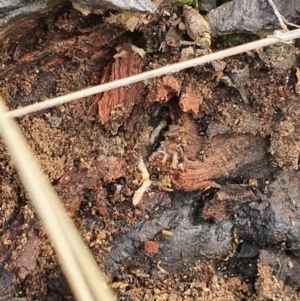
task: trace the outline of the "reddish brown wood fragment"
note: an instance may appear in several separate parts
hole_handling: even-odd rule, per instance
[[[226,177],[229,175],[225,168],[219,168],[211,166],[202,167],[200,162],[195,161],[195,162],[191,161],[186,163],[187,167],[184,171],[179,172],[175,172],[172,178],[173,183],[177,189],[181,189],[187,191],[191,191],[201,189],[216,188],[220,188],[220,185],[211,180],[218,179]]]
[[[41,70],[44,71],[48,70],[48,69],[56,67],[62,64],[63,64],[64,60],[65,59],[60,57],[56,57],[54,58],[44,65],[42,66]]]
[[[75,185],[77,191],[82,187],[91,189],[97,187],[99,182],[99,178],[103,180],[106,184],[112,182],[118,178],[126,176],[126,163],[123,159],[111,156],[103,158],[99,160],[94,160],[90,162],[90,169],[81,171],[82,170],[76,169],[72,170],[66,173],[60,180],[58,185],[59,189],[64,189],[69,186],[69,187]]]
[[[243,166],[246,166],[252,162],[260,161],[264,157],[265,145],[264,138],[246,135],[233,135],[228,137],[224,136],[216,136],[210,140],[210,148],[203,154],[203,158],[197,161],[185,161],[183,170],[174,172],[172,180],[176,188],[189,191],[214,187],[214,180],[225,178],[230,175],[233,176],[239,172]],[[227,162],[223,159],[224,155],[227,160]],[[206,181],[210,181],[210,183],[205,183]]]
[[[102,50],[97,51],[91,55],[91,60],[96,63],[100,62],[102,60],[109,55],[109,51],[108,50],[104,50],[100,49]],[[98,80],[97,85],[99,82]]]
[[[152,191],[152,193],[150,194],[146,194],[143,196],[143,200],[140,205],[140,208],[143,210],[150,212],[154,211],[156,206],[162,206],[166,207],[166,208],[171,206],[171,200],[169,194],[166,193],[161,191]]]
[[[151,254],[157,254],[159,249],[159,244],[157,242],[151,241],[146,240],[145,242],[144,240],[144,248],[146,253]]]
[[[203,102],[203,98],[198,87],[196,82],[192,79],[191,81],[185,83],[183,86],[179,101],[179,104],[183,112],[187,112],[192,113],[195,117],[199,112],[200,106]]]
[[[158,88],[156,94],[156,101],[159,102],[163,103],[168,102],[171,98],[175,96],[179,96],[181,86],[177,79],[172,75],[166,75],[161,78],[158,83]]]
[[[169,74],[158,79],[153,79],[150,83],[148,87],[149,91],[147,95],[144,103],[144,107],[148,107],[155,102],[165,103],[169,101],[172,97],[177,96],[179,96],[181,89],[181,84],[176,78],[174,75]]]
[[[209,139],[199,135],[196,124],[189,116],[183,116],[178,125],[170,125],[169,130],[165,135],[165,141],[163,141],[157,151],[151,156],[151,160],[159,170],[170,176],[173,185],[178,189],[189,191],[200,189],[206,189],[214,187],[221,187],[214,181],[239,174],[243,167],[255,162],[258,162],[263,159],[265,152],[265,142],[262,137],[249,135],[233,135],[229,136],[223,135],[219,135]]]
[[[89,109],[88,113],[91,114],[97,114],[98,112],[98,104],[101,100],[103,96],[103,92],[99,93],[94,96],[93,102]],[[109,81],[112,66],[112,62],[111,62],[104,68],[102,76],[100,83],[101,84],[105,83]]]
[[[64,38],[52,39],[40,50],[33,51],[28,53],[23,51],[19,52],[15,52],[13,64],[0,66],[0,77],[6,76],[11,72],[15,73],[19,70],[26,68],[26,65],[30,64],[31,65],[36,62],[46,61],[46,64],[41,66],[37,65],[39,69],[46,70],[55,62],[57,63],[56,58],[65,60],[66,57],[88,58],[98,64],[99,61],[103,59],[107,51],[102,49],[103,47],[108,45],[112,41],[119,36],[124,33],[125,29],[117,28],[110,24],[99,24],[81,31],[82,35],[70,38]],[[21,46],[27,42],[26,39],[24,41],[20,40]],[[54,63],[53,67],[60,66]],[[50,66],[47,66],[47,62],[50,62]]]
[[[100,122],[114,133],[116,133],[119,127],[128,117],[131,113],[134,105],[140,103],[143,97],[142,95],[144,86],[143,82],[139,82],[130,85],[129,87],[122,87],[112,90],[104,92],[102,96],[96,95],[95,100],[98,104],[98,113]],[[115,57],[113,64],[107,68],[101,81],[102,82],[112,81],[134,75],[142,72],[143,59],[133,50],[131,44],[126,44],[118,49],[118,53]]]
[[[30,237],[21,255],[17,260],[16,263],[16,267],[19,268],[18,276],[22,279],[24,279],[34,268],[36,264],[36,261],[38,257],[40,249],[40,241],[37,237],[33,236],[34,237]]]
[[[99,25],[90,28],[89,32],[85,32],[85,35],[80,35],[75,38],[65,39],[58,40],[44,48],[42,51],[37,51],[26,54],[17,61],[22,62],[30,62],[34,61],[39,60],[44,57],[51,56],[59,55],[63,54],[67,56],[73,56],[73,55],[89,57],[99,51],[102,47],[106,45],[125,31],[121,29],[116,30],[113,26],[109,25]],[[114,36],[110,33],[114,30]]]
[[[126,177],[126,163],[123,159],[110,156],[109,157],[105,157],[97,161],[95,160],[87,163],[88,169],[86,167],[81,169],[75,169],[68,172],[61,178],[57,187],[68,213],[72,216],[76,213],[81,203],[85,198],[86,189],[90,190],[90,198],[92,202],[91,193],[97,198],[93,201],[102,209],[98,211],[101,215],[105,214],[106,203],[105,201],[107,196],[106,191],[103,187],[103,184],[107,184],[112,182],[121,177]]]
[[[95,166],[97,169],[97,174],[102,178],[105,183],[110,183],[117,179],[122,177],[126,177],[126,168],[127,164],[126,164],[125,160],[111,156],[107,157],[106,157],[99,161],[94,161],[92,166]]]
[[[159,147],[158,151],[153,154],[151,158],[158,162],[157,163],[162,170],[167,171],[170,169],[170,164],[173,170],[182,168],[178,165],[182,161],[183,157],[186,159],[194,161],[198,159],[202,159],[202,156],[199,156],[199,151],[205,148],[208,148],[208,142],[206,138],[202,136],[199,136],[199,132],[196,124],[193,119],[192,119],[186,115],[183,115],[181,120],[179,121],[180,125],[172,124],[169,126],[169,130],[165,134],[165,141],[161,142],[161,146]],[[177,165],[174,159],[177,156]],[[156,160],[157,156],[161,160]],[[163,161],[161,165],[159,161]]]
[[[106,207],[102,206],[100,206],[98,210],[99,214],[102,216],[106,216],[108,212]]]

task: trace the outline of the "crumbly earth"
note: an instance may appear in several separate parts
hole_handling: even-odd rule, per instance
[[[81,234],[120,300],[300,300],[299,292],[300,282],[295,271],[300,266],[297,232],[299,217],[298,170],[300,146],[297,132],[300,112],[299,97],[295,92],[297,59],[281,72],[271,64],[272,58],[261,60],[257,53],[253,52],[223,60],[229,65],[238,60],[249,66],[249,78],[245,87],[249,104],[243,102],[238,90],[223,81],[226,71],[218,71],[209,64],[150,81],[138,87],[132,98],[119,91],[124,99],[110,107],[110,125],[100,122],[101,101],[105,99],[108,108],[116,97],[107,94],[90,97],[18,118],[17,122],[37,160],[57,191]],[[165,2],[155,15],[125,15],[116,13],[84,16],[70,6],[62,8],[40,21],[38,26],[20,36],[19,40],[4,44],[0,51],[0,92],[10,110],[45,99],[99,84],[107,71],[109,79],[129,75],[131,62],[142,61],[142,70],[149,70],[192,57],[206,50],[166,43],[165,38],[170,28],[174,27],[183,40],[188,38],[181,23],[182,9]],[[0,141],[0,185],[1,193],[0,218],[0,300],[74,300],[64,279],[50,242],[30,203],[4,144]],[[137,166],[141,157],[145,162],[152,184],[137,207],[132,206],[132,200],[143,179]],[[278,218],[282,218],[276,232],[260,237],[260,231],[249,231],[257,225],[278,222]],[[122,47],[131,43],[146,51],[127,56]],[[223,46],[222,39],[213,39],[211,45],[212,51],[220,50]],[[279,195],[280,202],[273,201]],[[210,233],[208,239],[203,233]],[[125,87],[130,95],[130,87]]]

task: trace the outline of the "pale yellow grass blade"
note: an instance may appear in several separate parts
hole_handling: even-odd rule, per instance
[[[106,284],[101,274],[95,261],[79,236],[75,227],[65,211],[57,195],[46,177],[39,167],[24,138],[18,127],[9,115],[6,114],[7,110],[0,96],[0,133],[9,150],[21,179],[25,187],[29,194],[37,213],[41,219],[53,244],[64,272],[72,290],[77,300],[86,301],[110,301],[115,300],[110,290]]]

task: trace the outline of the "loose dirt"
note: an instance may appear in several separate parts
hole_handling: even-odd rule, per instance
[[[295,91],[296,69],[299,64],[298,47],[277,45],[275,50],[266,49],[225,59],[223,63],[234,68],[239,63],[249,66],[249,77],[245,85],[248,103],[244,103],[236,86],[228,85],[226,68],[218,69],[209,64],[80,100],[18,118],[18,123],[40,165],[59,194],[68,212],[120,300],[298,300],[300,243],[299,222],[300,186],[298,173],[300,145],[298,134],[300,109],[299,96]],[[181,24],[182,8],[166,3],[153,15],[128,15],[116,13],[84,16],[69,5],[40,20],[38,26],[25,33],[16,41],[6,41],[0,51],[0,92],[10,110],[38,101],[189,58],[210,50],[174,43],[168,32],[175,27],[181,40],[190,40]],[[1,195],[0,218],[0,300],[74,300],[61,271],[49,240],[29,201],[4,144],[0,141],[0,173]],[[138,165],[142,158],[152,183],[135,208],[131,202],[144,179]],[[212,52],[224,48],[223,39],[212,39]],[[280,59],[288,56],[295,58],[285,66]],[[246,36],[245,42],[258,37]]]

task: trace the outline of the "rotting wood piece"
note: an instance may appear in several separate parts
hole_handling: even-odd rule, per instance
[[[132,112],[133,106],[142,102],[142,95],[144,86],[143,82],[138,82],[126,87],[122,87],[96,95],[94,99],[94,104],[97,103],[98,107],[99,121],[115,135],[118,129],[126,120]],[[131,44],[126,44],[119,48],[118,49],[118,53],[114,56],[115,58],[114,62],[107,67],[103,75],[101,82],[105,82],[112,81],[129,76],[141,73],[142,72],[143,60],[137,52],[134,49]]]
[[[199,136],[195,122],[189,117],[186,116],[178,121],[178,125],[173,125],[169,126],[169,130],[165,135],[165,141],[162,141],[160,146],[156,152],[151,156],[151,160],[160,171],[170,175],[173,184],[177,189],[181,189],[185,191],[191,191],[201,189],[206,189],[214,187],[218,188],[221,186],[214,181],[231,176],[233,177],[239,174],[247,174],[246,167],[261,161],[264,157],[266,153],[266,147],[264,139],[260,136],[244,135],[219,135],[209,139]]]
[[[212,187],[216,187],[214,180],[225,178],[229,176],[233,177],[239,174],[239,172],[243,172],[243,168],[252,163],[260,161],[264,158],[266,148],[264,139],[262,137],[258,137],[245,135],[236,135],[231,137],[221,136],[217,136],[210,140],[210,151],[204,156],[203,160],[194,161],[188,160],[184,162],[184,170],[180,171],[176,171],[173,175],[172,180],[176,188],[190,191],[200,189],[206,189]]]
[[[166,103],[174,97],[179,97],[179,105],[183,112],[191,113],[195,116],[199,113],[200,107],[203,101],[203,97],[201,91],[198,86],[197,79],[196,77],[187,75],[184,80],[179,77],[181,76],[176,77],[172,74],[168,74],[158,79],[153,79],[150,84],[149,91],[146,97],[144,104],[145,108],[149,106],[155,102]]]
[[[198,87],[197,83],[197,79],[194,78],[196,77],[188,78],[190,77],[186,78],[186,79],[182,89],[179,101],[179,104],[183,112],[187,112],[191,113],[195,116],[199,113],[200,107],[203,101],[203,98],[201,94],[201,90]]]
[[[149,88],[149,92],[146,97],[144,104],[145,107],[147,107],[151,105],[151,104],[155,102],[166,103],[172,98],[176,96],[178,97],[180,94],[181,88],[181,84],[175,76],[171,74],[169,74],[157,79],[153,79],[150,84]]]
[[[49,35],[49,40],[44,41],[45,46],[39,50],[28,52],[29,44],[31,43],[35,43],[38,38],[34,32],[30,32],[19,39],[16,47],[12,54],[13,64],[8,60],[7,62],[3,61],[1,66],[0,64],[0,78],[8,77],[10,73],[16,73],[35,63],[41,71],[47,71],[51,68],[61,66],[65,59],[74,57],[89,58],[93,64],[98,64],[106,53],[102,48],[107,45],[122,34],[123,34],[125,30],[120,28],[117,28],[110,24],[100,24],[86,29],[80,30],[80,34],[75,37],[70,38],[65,36],[54,39]],[[30,35],[30,40],[28,37]]]
[[[96,204],[102,212],[106,209],[106,201],[107,195],[106,191],[103,187],[103,185],[113,182],[122,177],[126,177],[126,162],[122,159],[110,156],[102,158],[98,161],[94,160],[86,164],[90,167],[88,169],[84,168],[74,169],[66,173],[60,180],[58,186],[58,190],[61,194],[65,206],[69,214],[72,216],[76,213],[79,208],[80,204],[85,198],[85,194],[89,191],[89,199],[91,203],[94,200]]]
[[[0,41],[10,42],[16,40],[19,36],[23,36],[26,31],[34,26],[38,23],[38,19],[50,13],[54,13],[58,8],[68,4],[68,1],[62,0],[54,0],[50,1],[44,0],[24,0],[12,1],[0,0]]]

